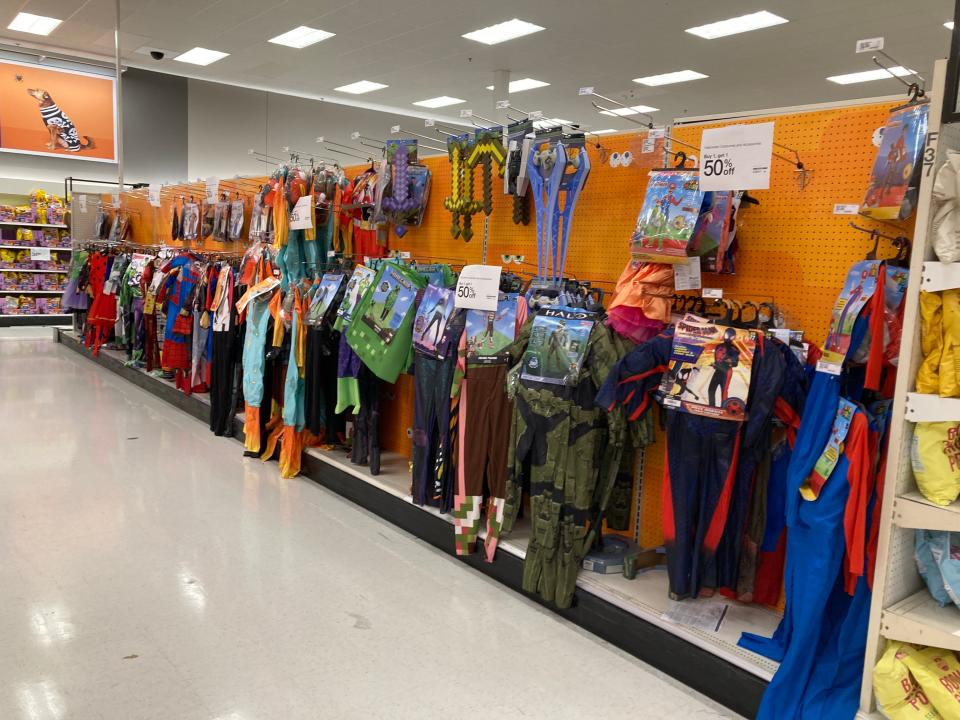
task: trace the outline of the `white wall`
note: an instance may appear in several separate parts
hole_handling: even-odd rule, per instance
[[[376,149],[363,147],[349,137],[357,129],[364,136],[381,140],[389,138],[392,125],[399,125],[405,130],[433,136],[434,132],[423,127],[423,120],[274,93],[270,93],[191,79],[189,83],[188,126],[188,173],[191,180],[210,176],[227,177],[270,173],[275,163],[256,162],[248,153],[250,148],[278,157],[284,155],[282,148],[286,146],[306,154],[327,155],[345,165],[363,164],[364,160],[327,153],[315,141],[318,136],[357,148],[359,153],[380,156]],[[437,135],[434,147],[445,148],[443,136]],[[436,154],[436,151],[423,151],[423,154]]]

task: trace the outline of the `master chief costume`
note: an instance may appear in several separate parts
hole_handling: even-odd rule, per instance
[[[520,378],[522,365],[515,366],[508,376],[508,392],[514,399],[508,458],[508,472],[503,530],[508,533],[515,524],[521,505],[525,481],[529,481],[533,533],[524,559],[523,589],[563,608],[571,607],[577,573],[600,525],[596,510],[606,508],[618,474],[627,426],[622,412],[607,413],[594,402],[595,393],[625,350],[598,317],[591,331],[582,368],[569,385],[551,384]],[[510,353],[516,359],[529,339],[532,322],[527,322]]]

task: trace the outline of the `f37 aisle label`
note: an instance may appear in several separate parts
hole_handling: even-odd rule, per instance
[[[756,345],[756,336],[752,331],[714,324],[696,316],[688,315],[676,325],[669,369],[664,375],[659,391],[663,399],[663,405],[685,412],[720,419],[740,421],[745,420],[753,357]]]

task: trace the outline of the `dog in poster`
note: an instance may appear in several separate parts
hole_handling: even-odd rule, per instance
[[[48,92],[42,89],[28,89],[27,93],[38,101],[41,117],[49,134],[49,140],[45,147],[52,150],[59,146],[70,152],[79,152],[85,149],[91,149],[95,146],[90,136],[80,136],[75,126],[68,116],[54,101]]]

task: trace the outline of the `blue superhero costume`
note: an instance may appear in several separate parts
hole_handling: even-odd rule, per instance
[[[717,559],[726,530],[733,496],[746,495],[759,453],[753,451],[761,443],[785,378],[783,353],[774,349],[775,342],[758,337],[758,351],[754,354],[746,423],[717,419],[665,408],[667,460],[664,480],[662,513],[671,597],[677,599],[697,596],[702,588],[717,588],[720,582],[720,567],[724,567],[724,577],[731,575],[730,586],[736,587],[735,576],[739,565],[740,543],[728,541],[721,547],[725,555],[722,561]],[[597,396],[597,403],[611,410],[620,404],[625,406],[628,419],[637,420],[650,405],[650,400],[669,364],[673,340],[673,328],[630,351],[612,371]],[[742,447],[751,448],[750,463],[738,480],[738,459]],[[746,500],[733,502],[739,516],[746,512]],[[742,520],[740,516],[733,531],[739,536]]]
[[[772,639],[744,632],[738,644],[781,663],[764,696],[756,718],[764,720],[851,718],[856,714],[870,600],[866,569],[868,561],[863,539],[869,532],[865,524],[876,498],[870,499],[878,459],[870,450],[879,447],[885,419],[871,418],[863,408],[855,408],[838,460],[825,479],[813,470],[829,442],[843,395],[859,397],[861,390],[850,378],[818,372],[813,379],[787,473],[786,493],[787,559],[784,586],[787,600],[783,618]],[[876,313],[882,311],[874,301],[854,323],[848,357],[859,348]]]

